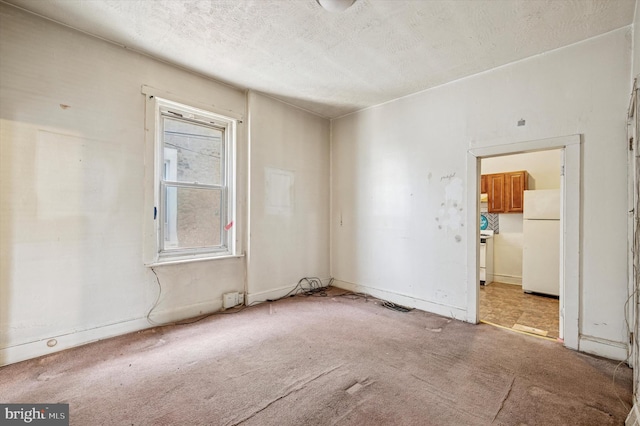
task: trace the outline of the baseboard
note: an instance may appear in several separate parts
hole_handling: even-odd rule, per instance
[[[295,288],[295,285],[296,284],[260,292],[247,294],[246,304],[250,305],[264,302],[270,300],[275,300],[285,296]]]
[[[7,365],[51,354],[82,345],[154,327],[156,325],[172,322],[220,310],[222,306],[222,300],[211,301],[174,309],[154,311],[150,317],[154,324],[148,321],[146,317],[138,318],[66,334],[52,336],[39,340],[0,349],[0,366]],[[52,348],[46,344],[53,339],[58,342]]]
[[[255,304],[278,299],[284,296],[293,291],[297,284],[290,284],[292,285],[277,288],[269,290],[258,292],[248,293],[245,303],[248,305]],[[320,280],[323,285],[326,286],[331,282],[331,278],[322,278]]]
[[[100,340],[125,334],[151,327],[146,318],[139,318],[118,323],[62,335],[51,336],[44,339],[0,349],[0,366],[11,364],[42,356],[51,354],[82,345]],[[54,347],[50,347],[46,344],[53,339],[57,341]]]
[[[333,286],[355,292],[360,292],[369,294],[375,297],[395,303],[400,305],[418,309],[447,317],[465,321],[467,320],[467,314],[466,309],[430,301],[399,293],[387,290],[384,290],[371,287],[334,279]]]
[[[625,422],[625,426],[640,426],[640,410],[639,410],[637,402],[636,402],[631,409],[627,417]]]
[[[496,282],[515,285],[522,285],[522,277],[507,275],[498,274],[494,273],[493,280]]]
[[[151,321],[157,325],[169,323],[219,311],[222,309],[222,298],[218,299],[212,300],[191,305],[167,310],[154,310],[150,316]]]
[[[585,335],[581,335],[579,338],[579,344],[578,351],[587,353],[618,361],[622,361],[627,359],[627,345],[623,343]]]

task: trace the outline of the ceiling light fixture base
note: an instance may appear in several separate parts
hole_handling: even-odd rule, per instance
[[[318,4],[326,10],[333,13],[343,12],[354,4],[356,0],[316,0]]]

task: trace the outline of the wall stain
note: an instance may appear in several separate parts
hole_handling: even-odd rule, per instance
[[[450,180],[452,179],[456,176],[456,172],[454,172],[447,175],[441,177],[440,181],[446,180]]]
[[[464,189],[461,178],[455,178],[455,172],[441,178],[441,180],[446,179],[447,183],[444,187],[444,202],[442,202],[438,211],[438,217],[437,221],[440,224],[438,229],[443,229],[443,227],[455,232],[459,230],[463,225],[463,218],[461,214],[463,210],[463,199]]]

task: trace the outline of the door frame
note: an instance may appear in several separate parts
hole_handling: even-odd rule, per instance
[[[562,149],[561,204],[560,283],[560,332],[566,347],[577,350],[579,345],[580,323],[580,250],[581,208],[581,187],[582,137],[578,134],[545,139],[525,141],[509,144],[472,148],[467,151],[467,224],[467,238],[469,242],[467,246],[467,322],[479,323],[479,226],[480,204],[478,195],[480,182],[480,162],[482,158],[558,149]]]
[[[640,148],[638,141],[640,126],[638,112],[638,82],[636,77],[633,81],[633,87],[627,117],[627,137],[629,142],[628,159],[628,255],[628,296],[625,305],[628,330],[630,334],[627,355],[627,363],[633,370],[633,387],[634,403],[637,399],[638,387],[640,380],[640,355],[638,351],[638,307],[638,294],[640,283],[638,279],[640,256],[637,252],[640,238],[638,234],[638,207],[640,203]]]

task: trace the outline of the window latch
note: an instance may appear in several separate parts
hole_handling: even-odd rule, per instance
[[[153,217],[155,221],[157,217],[157,207],[154,206],[154,210]]]

